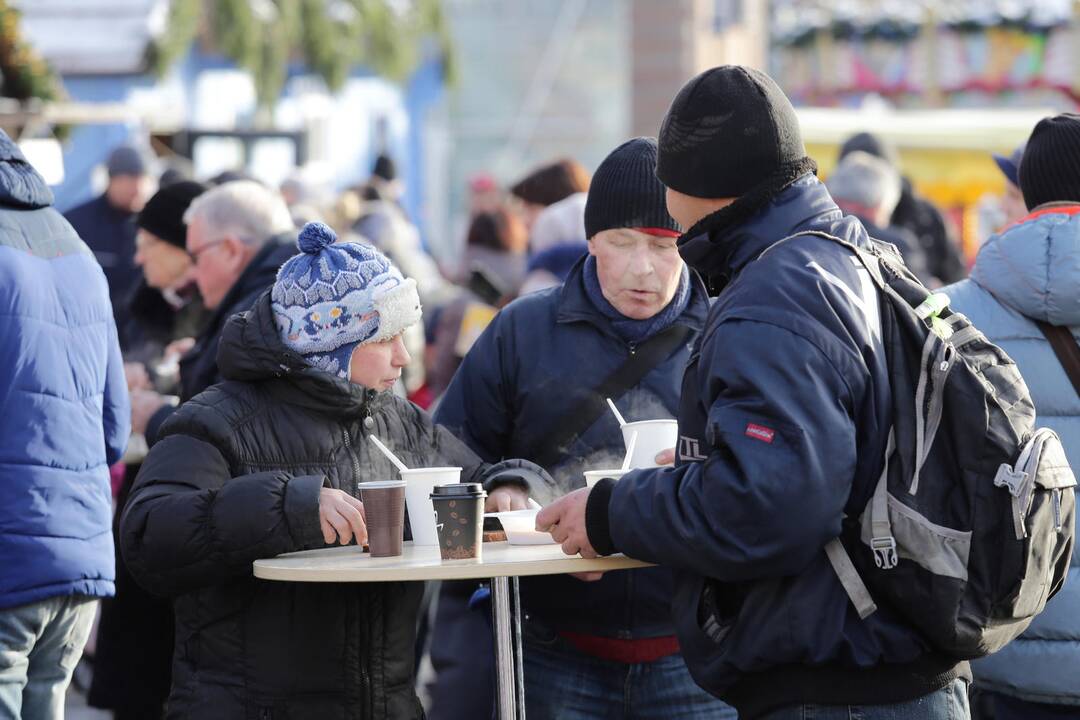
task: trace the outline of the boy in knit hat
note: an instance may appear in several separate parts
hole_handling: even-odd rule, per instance
[[[174,598],[177,638],[169,716],[185,718],[296,717],[420,718],[423,714],[413,688],[415,629],[423,586],[415,583],[297,585],[255,581],[250,563],[285,552],[364,542],[367,534],[358,482],[396,478],[398,473],[367,439],[374,433],[410,466],[462,466],[462,481],[482,481],[489,467],[418,408],[390,392],[408,358],[401,332],[422,316],[415,286],[380,253],[359,243],[338,243],[327,226],[309,223],[300,234],[300,254],[285,262],[274,285],[248,312],[232,316],[225,329],[217,362],[226,380],[185,403],[163,426],[160,439],[146,458],[122,521],[123,548],[132,573],[147,590]],[[542,483],[543,472],[514,462],[513,476]]]
[[[694,77],[677,93],[661,129],[657,175],[667,188],[667,208],[687,231],[678,241],[681,256],[719,291],[694,358],[686,369],[680,406],[678,456],[675,468],[638,470],[560,499],[538,514],[537,527],[549,527],[566,552],[591,556],[618,551],[677,570],[674,612],[680,646],[697,683],[738,708],[740,718],[861,717],[869,719],[968,718],[966,687],[971,675],[967,663],[939,654],[919,629],[885,606],[861,619],[824,550],[827,543],[855,524],[881,473],[891,422],[891,395],[875,287],[850,251],[818,232],[869,248],[867,232],[855,217],[844,216],[815,176],[816,164],[806,156],[795,111],[779,87],[763,72],[739,66],[720,66]]]
[[[620,145],[599,165],[588,191],[584,222],[589,251],[572,268],[564,284],[523,297],[503,309],[469,351],[442,400],[435,416],[483,458],[524,457],[549,469],[555,480],[554,488],[490,482],[488,493],[504,506],[520,506],[527,492],[544,503],[584,485],[583,470],[618,467],[625,452],[621,428],[604,401],[610,396],[628,420],[672,418],[677,411],[682,373],[709,304],[703,285],[681,260],[676,247],[677,226],[664,207],[664,188],[655,177],[657,146],[653,138],[637,138]],[[672,579],[667,570],[645,569],[578,578],[566,576],[522,579],[522,603],[527,612],[524,645],[526,705],[530,720],[567,717],[732,718],[732,711],[696,687],[682,659],[671,620]],[[484,717],[485,707],[449,705],[450,700],[485,700],[470,683],[444,682],[441,674],[433,696],[433,717]],[[466,621],[446,622],[448,603],[441,605],[432,652],[435,668],[453,676],[449,662],[457,647],[449,636]],[[471,688],[466,699],[449,695],[454,686]],[[475,633],[462,633],[461,645],[475,641]],[[475,669],[476,654],[466,654]]]

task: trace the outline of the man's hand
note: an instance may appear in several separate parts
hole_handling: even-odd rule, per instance
[[[152,389],[151,380],[144,364],[137,362],[125,362],[123,365],[126,383],[129,391],[138,390],[147,390]]]
[[[671,449],[664,450],[660,452],[655,456],[654,461],[657,465],[664,466],[669,465],[673,465],[675,460],[676,454],[675,448],[669,448]]]
[[[485,512],[501,512],[528,508],[528,492],[518,485],[507,484],[497,487],[490,492],[485,503]]]
[[[196,339],[192,337],[184,337],[176,340],[166,345],[163,351],[163,356],[166,361],[177,360],[191,350],[195,346]]]
[[[343,545],[347,545],[354,536],[359,546],[367,542],[368,537],[364,507],[361,501],[340,490],[325,487],[320,489],[319,502],[319,511],[320,523],[324,539],[327,544],[333,544],[336,538]]]
[[[136,389],[131,392],[130,397],[132,414],[131,418],[132,432],[136,434],[145,434],[149,420],[160,408],[168,403],[163,396],[151,390],[142,390]]]
[[[564,553],[568,555],[580,554],[584,558],[594,558],[599,557],[589,541],[586,528],[585,513],[590,488],[582,488],[565,495],[543,509],[537,514],[536,529],[541,532],[549,532],[557,543],[561,543]]]

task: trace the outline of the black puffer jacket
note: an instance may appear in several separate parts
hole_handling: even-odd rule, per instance
[[[123,552],[133,575],[149,591],[175,597],[176,643],[168,718],[229,719],[413,719],[424,715],[414,692],[414,631],[422,588],[420,583],[341,584],[269,582],[252,578],[252,561],[285,552],[324,547],[318,516],[319,489],[325,485],[355,494],[356,482],[396,477],[394,469],[365,439],[370,432],[379,435],[410,465],[462,465],[464,480],[480,480],[481,466],[476,456],[415,406],[388,393],[375,393],[309,366],[278,339],[267,292],[249,312],[232,317],[225,329],[218,361],[226,380],[184,404],[162,428],[162,435],[144,463],[122,521]]]

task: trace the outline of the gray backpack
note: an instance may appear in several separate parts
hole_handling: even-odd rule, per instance
[[[928,292],[907,270],[890,245],[876,244],[868,251],[831,236],[814,232],[844,245],[861,261],[878,289],[883,339],[893,400],[893,420],[884,467],[871,498],[859,517],[846,517],[841,537],[826,546],[828,557],[862,618],[884,603],[902,615],[940,651],[962,660],[992,654],[1024,631],[1066,580],[1074,539],[1076,481],[1058,437],[1052,430],[1035,427],[1035,412],[1027,387],[1014,362],[961,314],[949,311],[947,296]]]

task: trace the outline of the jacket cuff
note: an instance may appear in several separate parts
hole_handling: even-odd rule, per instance
[[[591,490],[588,496],[586,508],[586,529],[590,544],[601,555],[610,555],[617,552],[610,530],[609,519],[609,507],[611,496],[615,487],[615,480],[607,477],[598,481]]]
[[[171,404],[166,404],[157,410],[148,420],[144,435],[148,448],[153,446],[157,442],[157,437],[163,423],[176,411],[177,407]]]
[[[289,531],[295,543],[301,548],[320,547],[325,544],[319,520],[319,502],[320,490],[326,483],[325,476],[296,476],[286,481],[284,496],[284,512]]]

